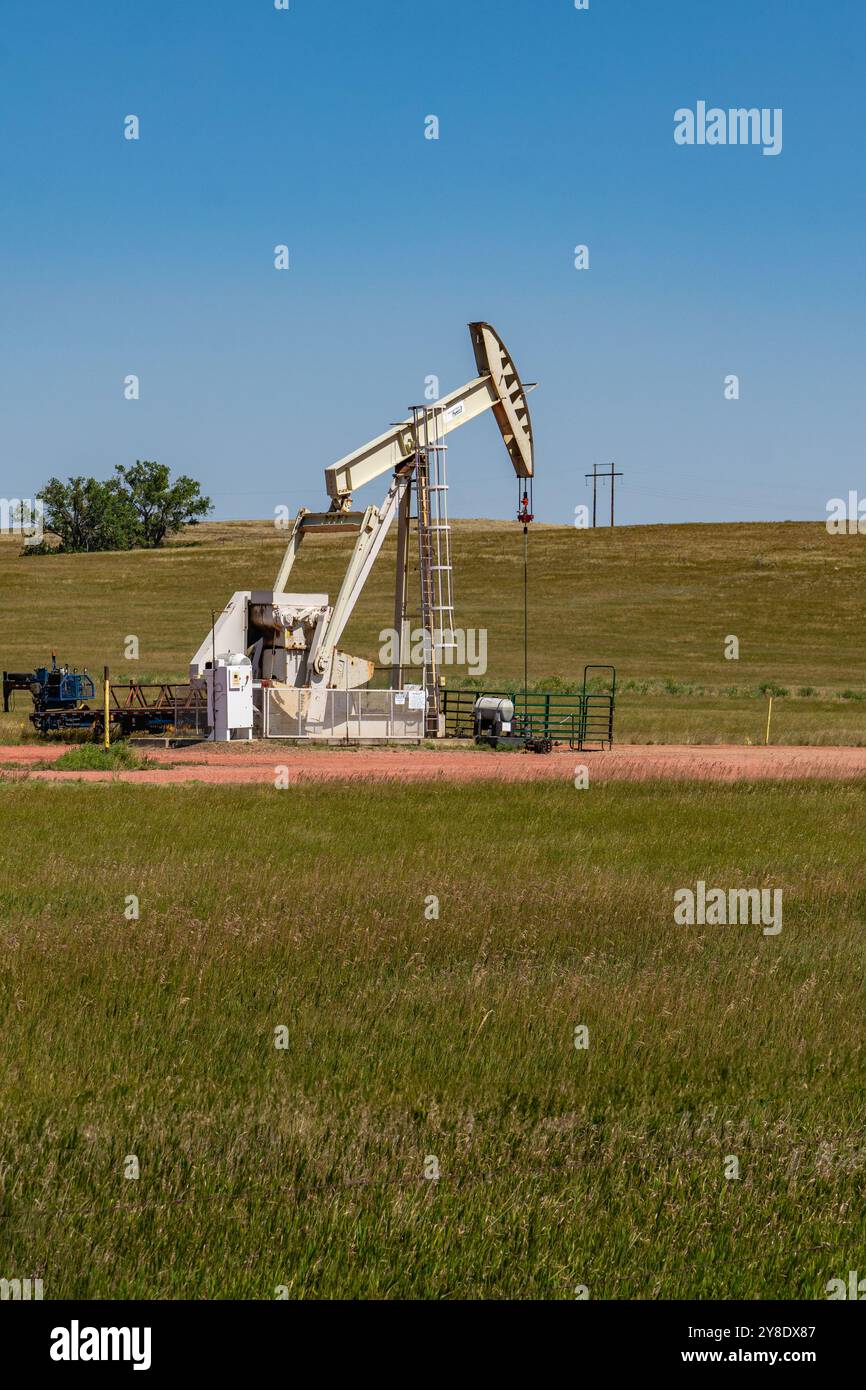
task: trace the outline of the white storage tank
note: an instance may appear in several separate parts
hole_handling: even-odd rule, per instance
[[[508,697],[482,696],[475,701],[474,708],[475,737],[496,737],[510,734],[514,713],[514,704]]]

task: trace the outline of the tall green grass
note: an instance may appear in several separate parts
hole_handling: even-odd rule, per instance
[[[1,785],[0,897],[3,1041],[0,1075],[0,1275],[44,1277],[46,1297],[269,1297],[282,1285],[295,1297],[570,1297],[583,1284],[594,1298],[822,1297],[826,1280],[863,1266],[866,1225],[863,794],[860,785],[613,786],[295,787],[290,790]],[[672,893],[701,879],[723,887],[770,886],[784,889],[784,930],[770,939],[757,927],[675,927]],[[574,1047],[576,1025],[589,1028],[589,1049]],[[723,1176],[730,1155],[740,1159],[739,1180]],[[131,894],[140,900],[138,921],[123,915]],[[123,1177],[131,1155],[141,1164],[138,1181]],[[273,1046],[282,1025],[289,1047]]]
[[[125,741],[116,741],[106,749],[102,744],[84,743],[71,747],[48,764],[51,768],[66,771],[109,771],[138,770],[147,766],[147,759],[141,757]]]

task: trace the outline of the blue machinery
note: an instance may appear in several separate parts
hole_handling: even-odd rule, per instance
[[[95,700],[96,692],[93,680],[86,671],[79,672],[57,664],[53,653],[51,667],[41,667],[30,673],[3,673],[3,691],[4,711],[9,709],[9,694],[15,689],[27,689],[32,696],[33,704],[32,723],[42,733],[63,729],[91,729],[96,711],[91,709],[89,702]]]
[[[101,691],[98,699],[94,682],[86,670],[79,672],[58,664],[52,652],[52,665],[29,672],[4,672],[2,682],[4,712],[9,712],[11,693],[19,690],[28,692],[34,702],[30,720],[41,734],[66,731],[86,730],[96,737],[104,733],[105,713]],[[109,721],[117,733],[126,736],[134,733],[165,734],[183,728],[192,728],[203,733],[206,726],[206,712],[202,694],[188,684],[165,683],[145,686],[131,680],[128,685],[110,685]]]

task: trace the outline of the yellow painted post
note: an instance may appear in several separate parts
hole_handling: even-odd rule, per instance
[[[104,747],[107,752],[110,747],[110,689],[109,668],[107,664],[104,669]]]
[[[769,699],[767,724],[765,740],[765,744],[769,746],[773,702],[773,698],[771,695]]]

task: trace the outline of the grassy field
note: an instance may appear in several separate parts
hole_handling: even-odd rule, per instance
[[[569,684],[580,680],[586,662],[614,662],[622,688],[617,734],[620,741],[760,742],[766,715],[766,688],[789,692],[775,703],[777,741],[862,744],[866,739],[866,650],[858,638],[866,573],[866,547],[859,536],[830,536],[819,522],[615,528],[590,531],[539,525],[532,530],[530,553],[530,682]],[[0,667],[25,670],[46,660],[52,646],[68,663],[100,671],[107,662],[118,680],[184,677],[190,657],[233,590],[272,584],[286,536],[265,523],[210,523],[189,530],[165,551],[22,558],[18,541],[0,537],[0,588],[5,598]],[[457,622],[488,633],[488,686],[509,686],[522,680],[522,531],[515,522],[455,522],[454,552]],[[391,625],[393,545],[387,542],[343,642],[345,649],[377,658],[379,631]],[[296,566],[292,583],[300,590],[337,592],[347,553],[345,540],[314,536]],[[124,659],[124,641],[131,634],[140,639],[139,661]],[[22,717],[3,719],[1,736],[17,740]],[[739,660],[725,660],[724,639],[733,634],[740,640]],[[29,697],[18,695],[18,711],[29,711]],[[456,667],[448,674],[455,683],[467,674]]]
[[[823,1298],[826,1280],[863,1267],[866,1183],[863,798],[860,786],[600,786],[585,794],[555,785],[260,790],[0,784],[1,984],[0,1269],[44,1278],[46,1297],[272,1297],[281,1285],[294,1297],[572,1297],[580,1284],[595,1298]],[[769,938],[757,927],[677,927],[672,893],[700,879],[723,887],[768,886],[784,890],[784,930]],[[740,1179],[725,1179],[727,1156],[739,1158]],[[139,920],[123,915],[130,894],[140,899]],[[589,1028],[589,1048],[574,1047],[576,1026]],[[431,894],[439,898],[439,920],[424,915]]]

